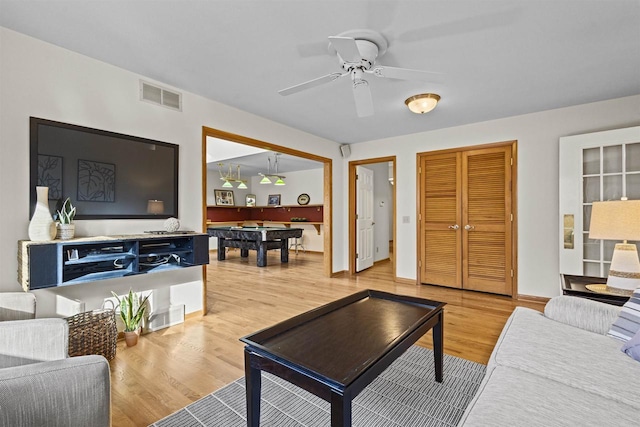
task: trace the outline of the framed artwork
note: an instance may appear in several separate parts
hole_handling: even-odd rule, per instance
[[[254,194],[247,194],[245,198],[246,204],[246,206],[256,206],[256,195]]]
[[[226,205],[231,206],[235,205],[233,191],[225,190],[214,190],[215,199],[216,205]]]
[[[104,202],[115,202],[115,188],[116,166],[114,164],[78,159],[78,176],[77,201]]]
[[[45,186],[49,188],[48,197],[51,200],[62,199],[62,182],[63,162],[63,158],[58,156],[42,155],[38,155],[38,169],[37,186]]]
[[[281,194],[270,194],[268,197],[268,203],[266,203],[270,206],[279,206],[280,204],[281,198]]]

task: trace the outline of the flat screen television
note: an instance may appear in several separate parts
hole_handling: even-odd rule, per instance
[[[179,145],[38,118],[30,117],[30,218],[35,210],[36,198],[35,186],[49,186],[49,206],[53,215],[68,196],[77,210],[76,219],[142,219],[178,217],[178,175]]]

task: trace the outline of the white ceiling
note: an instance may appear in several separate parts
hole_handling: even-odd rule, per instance
[[[488,0],[422,0],[418,1],[290,0],[143,1],[0,0],[0,25],[200,95],[340,143],[354,143],[637,94],[640,94],[640,0]],[[369,78],[376,115],[358,119],[348,78],[283,98],[276,91],[339,70],[336,58],[327,52],[328,36],[359,28],[381,31],[390,44],[387,52],[378,62],[383,65],[441,72],[443,81],[430,83]],[[404,105],[405,98],[426,91],[440,94],[443,100],[433,112],[421,116],[409,112]]]

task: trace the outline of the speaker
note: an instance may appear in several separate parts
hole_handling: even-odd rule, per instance
[[[350,146],[349,144],[344,144],[340,146],[340,150],[343,158],[347,158],[349,157],[351,153]]]

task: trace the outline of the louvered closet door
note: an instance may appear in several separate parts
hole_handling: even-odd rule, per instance
[[[508,295],[512,294],[511,260],[512,256],[511,177],[511,145],[493,148],[483,149],[462,152],[463,186],[462,236],[463,288]]]
[[[420,228],[421,232],[420,241],[420,282],[459,288],[462,286],[461,261],[461,226],[461,194],[461,153],[448,153],[437,155],[426,155],[421,157],[420,174],[422,193],[421,197]]]

